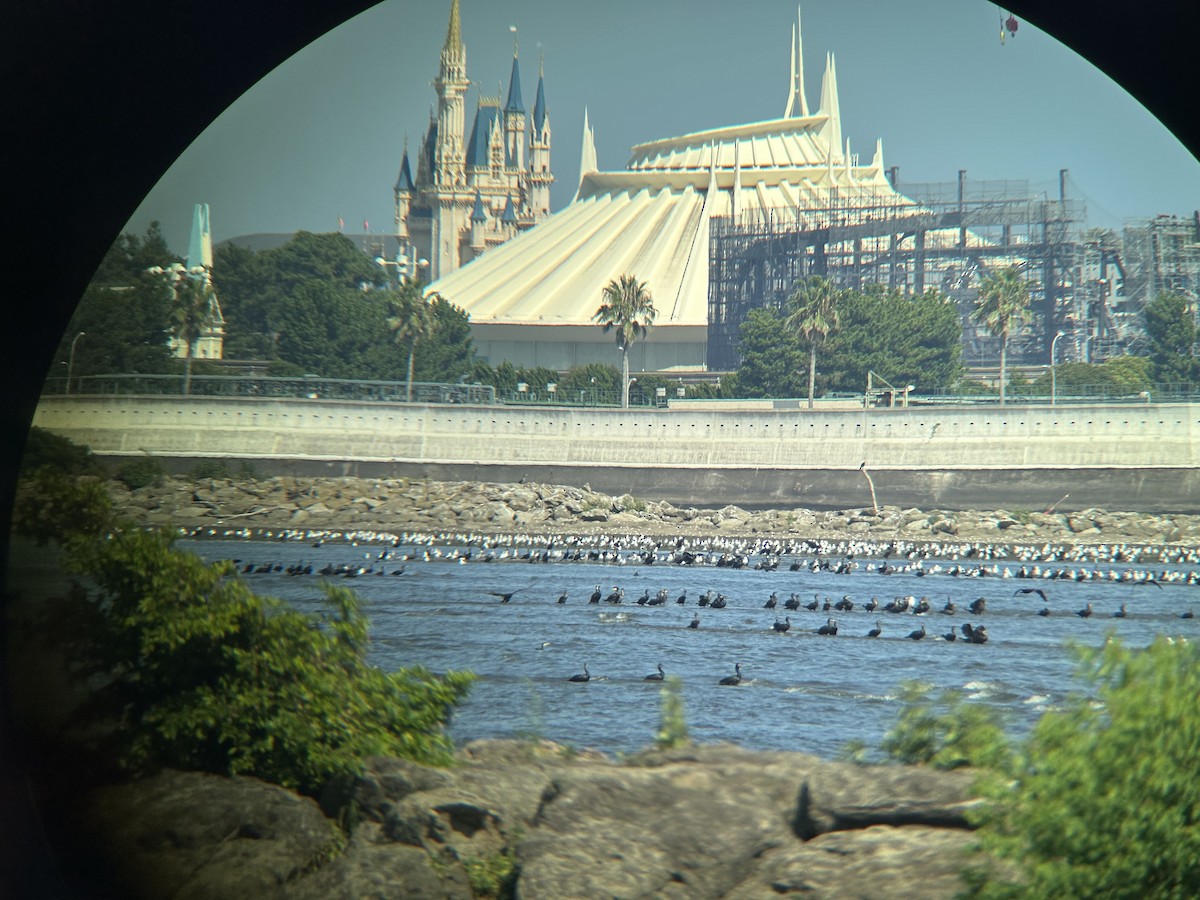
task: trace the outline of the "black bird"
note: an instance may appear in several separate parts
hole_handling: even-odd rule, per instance
[[[773,625],[774,632],[785,633],[790,629],[790,617],[785,617],[785,621],[781,623],[777,618]]]
[[[689,624],[688,627],[693,629],[697,629],[700,624],[700,619],[697,613]]]
[[[1180,614],[1180,618],[1185,619],[1190,619],[1194,618],[1194,610],[1189,609]]]
[[[986,600],[982,596],[971,602],[968,609],[975,615],[980,615],[984,613],[986,605]]]
[[[837,633],[838,627],[835,619],[829,617],[825,625],[820,626],[817,630],[817,635],[826,635],[835,636]]]
[[[1084,608],[1076,611],[1077,615],[1082,618],[1088,618],[1093,614],[1092,603],[1088,602]]]
[[[598,604],[602,597],[602,592],[599,584],[597,585],[594,591],[589,598],[589,604]]]
[[[1047,617],[1051,615],[1051,610],[1047,607],[1045,607],[1036,614],[1043,617]]]
[[[943,635],[943,639],[946,641],[952,642],[957,640],[957,635],[956,630],[957,626],[952,625],[950,630],[947,634]]]
[[[924,624],[920,628],[909,633],[908,638],[914,640],[922,640],[926,635],[926,630]]]
[[[864,609],[868,611],[873,611],[878,608],[878,602],[876,597],[872,597],[864,606]]]
[[[1021,588],[1014,591],[1014,596],[1021,594],[1030,594],[1035,593],[1041,597],[1044,602],[1048,602],[1048,601],[1044,592],[1041,588]]]
[[[684,605],[686,602],[686,590],[675,600],[678,605]]]
[[[735,663],[735,674],[733,675],[723,677],[718,683],[721,685],[738,685],[742,682],[741,667],[741,663]]]
[[[987,643],[988,639],[985,626],[980,625],[973,628],[968,639],[970,643],[981,644]]]
[[[875,627],[871,629],[867,632],[867,636],[872,638],[876,638],[880,636],[882,631],[881,624],[877,619]]]
[[[943,608],[943,613],[950,614],[954,614],[956,611],[956,606],[952,600],[948,598],[946,603]]]
[[[776,593],[772,592],[770,596],[764,605],[764,608],[768,609],[772,609],[776,608],[778,600]]]
[[[657,672],[645,676],[644,681],[663,681],[665,676],[665,672],[660,662],[657,666]]]
[[[488,591],[487,593],[494,596],[500,597],[500,603],[508,603],[514,595],[524,589],[518,589],[510,592],[506,592]]]
[[[568,593],[564,591],[557,600],[557,604],[561,605],[565,604],[567,599]]]
[[[1113,617],[1118,618],[1126,618],[1127,616],[1126,604],[1122,603],[1119,610],[1113,614]]]
[[[582,673],[578,673],[571,676],[567,679],[571,682],[587,682],[590,680],[590,676],[587,665],[584,664]]]
[[[798,596],[793,593],[788,600],[784,602],[784,608],[793,611],[798,610],[800,606],[800,601]]]

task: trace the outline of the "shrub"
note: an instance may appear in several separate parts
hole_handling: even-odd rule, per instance
[[[34,427],[29,430],[21,463],[22,474],[31,473],[39,469],[47,467],[66,474],[77,475],[99,475],[103,471],[101,466],[88,447],[78,445],[66,438],[39,427]]]
[[[122,464],[118,469],[116,479],[126,484],[129,488],[134,490],[149,486],[158,486],[162,481],[165,475],[165,470],[161,462],[156,458],[149,456],[145,456]]]
[[[21,478],[17,486],[13,511],[13,533],[35,540],[40,547],[51,541],[62,543],[73,533],[95,535],[112,526],[115,517],[110,497],[101,484],[92,479],[74,476],[46,465]]]
[[[227,480],[231,477],[229,469],[224,460],[201,460],[194,465],[188,474],[191,481],[216,480]]]
[[[672,674],[663,681],[660,698],[660,722],[655,745],[661,749],[674,749],[687,746],[690,742],[687,726],[680,677]]]
[[[909,681],[902,687],[901,696],[904,705],[897,722],[884,738],[881,748],[892,760],[909,764],[926,764],[939,769],[953,769],[971,766],[1005,772],[1013,767],[1013,751],[997,717],[1001,714],[992,707],[966,701],[960,691],[946,690],[934,698],[930,685]]]
[[[1095,686],[1094,695],[1075,697],[1063,710],[1043,715],[1028,742],[1027,761],[1015,771],[1015,784],[990,786],[991,801],[979,831],[982,847],[995,856],[1017,863],[1020,875],[1009,881],[994,867],[972,872],[972,894],[984,897],[1200,897],[1200,783],[1195,776],[1200,757],[1200,652],[1195,644],[1161,637],[1143,651],[1129,650],[1112,636],[1101,649],[1077,650],[1081,677]]]
[[[100,712],[114,724],[118,764],[132,772],[167,766],[229,774],[248,774],[313,795],[334,778],[359,774],[363,758],[374,755],[399,756],[431,764],[448,764],[453,747],[442,727],[474,678],[469,673],[451,672],[439,677],[418,666],[387,674],[367,663],[368,625],[355,594],[346,588],[328,587],[324,614],[306,616],[276,599],[256,596],[232,572],[231,563],[207,564],[193,554],[175,549],[167,535],[137,530],[118,530],[108,540],[79,543],[72,566],[88,575],[95,586],[93,595],[77,596],[72,647],[82,678],[104,673],[107,685],[94,696]]]

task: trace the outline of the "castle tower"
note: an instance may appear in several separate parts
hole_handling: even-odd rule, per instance
[[[402,256],[428,260],[428,269],[421,274],[432,281],[443,277],[549,214],[550,134],[541,73],[532,124],[523,105],[518,50],[515,43],[506,100],[500,84],[495,97],[479,96],[471,130],[466,134],[465,98],[469,88],[459,0],[451,0],[449,20],[434,86],[437,102],[415,155],[409,158],[407,142],[394,188],[395,232]]]
[[[528,205],[535,220],[549,216],[550,200],[550,187],[554,180],[550,166],[551,132],[544,91],[544,62],[539,60],[539,75],[530,136]]]
[[[203,283],[203,288],[208,297],[209,321],[194,343],[191,355],[197,359],[223,359],[224,318],[212,284],[213,253],[211,235],[209,206],[205,203],[196,203],[194,209],[192,228],[190,233],[186,266],[188,273],[185,277]],[[180,358],[187,356],[187,349],[183,341],[175,337],[171,342],[175,355]],[[204,270],[200,272],[191,271],[197,269]]]

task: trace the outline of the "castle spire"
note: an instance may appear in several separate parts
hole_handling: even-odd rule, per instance
[[[791,65],[789,94],[784,117],[806,117],[810,115],[804,88],[803,71],[803,48],[799,6],[797,12],[797,20],[792,29]]]
[[[505,111],[524,113],[521,91],[518,58],[515,45],[509,86]]]
[[[544,91],[544,58],[539,60],[539,69],[538,82],[533,113],[533,120],[535,128],[539,133],[543,130],[546,116],[546,105]]]
[[[462,50],[461,23],[459,0],[452,0],[450,15],[446,37],[442,51],[453,51],[458,52]]]
[[[820,107],[817,114],[829,117],[826,134],[828,145],[828,152],[831,160],[836,159],[841,153],[842,135],[840,117],[840,110],[836,78],[836,65],[833,53],[827,53],[826,67],[822,82]]]

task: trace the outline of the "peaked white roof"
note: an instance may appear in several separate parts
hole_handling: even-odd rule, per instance
[[[856,205],[913,203],[895,192],[885,177],[881,142],[867,166],[859,166],[842,139],[835,64],[830,54],[822,84],[820,110],[811,114],[708,130],[636,145],[625,170],[598,171],[591,125],[585,113],[579,189],[572,203],[534,227],[431,284],[432,289],[467,311],[473,324],[590,325],[608,281],[630,273],[647,284],[658,311],[654,327],[707,325],[710,218],[717,216],[784,216],[815,226],[835,194],[839,203]],[[792,94],[787,104],[789,114],[807,107]],[[799,92],[802,84],[793,73],[792,87]]]

